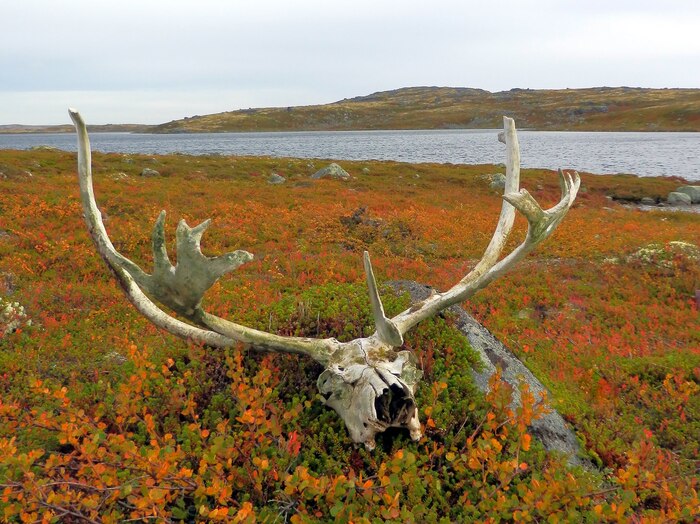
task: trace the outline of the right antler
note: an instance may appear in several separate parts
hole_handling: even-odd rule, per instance
[[[506,182],[501,213],[496,230],[481,260],[459,283],[444,293],[434,293],[431,297],[401,313],[389,321],[394,325],[400,334],[404,334],[416,324],[455,304],[463,302],[492,281],[513,267],[539,244],[548,238],[567,213],[574,201],[580,186],[580,178],[577,172],[571,175],[558,171],[562,195],[560,201],[550,209],[544,211],[526,189],[519,189],[519,148],[513,119],[504,116],[504,134],[498,137],[507,144]],[[525,240],[512,252],[499,262],[498,259],[504,247],[515,218],[515,209],[519,210],[528,219],[528,230]]]
[[[320,339],[281,336],[249,328],[207,313],[202,307],[203,294],[223,275],[252,259],[252,254],[241,250],[210,259],[201,253],[200,240],[210,221],[191,228],[182,220],[177,229],[177,264],[173,267],[167,254],[164,232],[165,211],[156,220],[152,238],[155,270],[149,275],[133,262],[116,251],[106,232],[94,196],[92,181],[90,144],[85,124],[77,111],[68,110],[78,132],[78,171],[82,204],[87,227],[96,246],[135,307],[153,323],[177,336],[215,347],[227,347],[239,341],[255,349],[303,354],[311,357],[327,368],[318,378],[318,386],[328,405],[336,410],[343,419],[354,442],[374,447],[374,436],[390,427],[406,427],[415,441],[421,437],[421,431],[414,394],[422,373],[416,366],[414,356],[407,351],[396,351],[403,343],[403,335],[417,323],[470,296],[512,267],[538,244],[548,237],[572,205],[580,184],[578,173],[572,177],[559,171],[562,188],[562,200],[550,210],[543,211],[528,192],[519,188],[519,148],[513,120],[504,116],[504,141],[507,149],[505,194],[498,226],[484,256],[474,269],[456,285],[445,293],[437,293],[390,319],[385,316],[368,253],[364,252],[364,263],[376,330],[373,335],[343,343],[332,338]],[[513,224],[516,207],[529,221],[528,233],[523,243],[499,262],[497,262]],[[183,322],[167,314],[146,296],[143,291],[194,324]]]

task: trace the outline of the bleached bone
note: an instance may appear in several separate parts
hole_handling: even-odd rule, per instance
[[[201,253],[200,240],[209,224],[209,220],[192,229],[182,220],[177,229],[177,264],[173,267],[167,253],[164,235],[165,211],[157,218],[152,237],[154,268],[150,275],[115,250],[106,232],[94,196],[91,169],[91,152],[86,127],[78,112],[71,109],[69,113],[75,125],[78,138],[78,174],[85,221],[94,243],[134,306],[155,325],[179,337],[214,347],[226,347],[239,342],[257,350],[295,353],[309,356],[325,367],[318,380],[318,387],[327,405],[336,410],[343,420],[353,441],[373,449],[375,436],[390,427],[407,428],[415,441],[422,435],[414,393],[422,375],[411,352],[397,350],[403,343],[403,335],[420,321],[433,316],[451,305],[464,301],[509,269],[551,234],[572,205],[580,185],[578,173],[572,176],[559,171],[562,196],[558,204],[544,211],[526,190],[519,190],[520,156],[514,121],[504,116],[504,130],[498,138],[506,144],[506,181],[501,212],[495,232],[482,258],[472,271],[446,292],[434,294],[390,319],[385,316],[368,253],[364,252],[364,265],[376,331],[370,336],[343,343],[331,338],[286,337],[249,328],[208,313],[201,307],[204,294],[221,277],[254,257],[249,253],[241,250],[210,259]],[[516,208],[527,218],[529,226],[525,239],[513,252],[498,261],[514,222]],[[144,291],[154,299],[189,321],[184,322],[167,314],[146,295]]]

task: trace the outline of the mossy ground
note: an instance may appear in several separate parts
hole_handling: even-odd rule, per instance
[[[583,189],[573,209],[551,239],[517,268],[464,305],[519,356],[551,390],[553,403],[575,427],[588,452],[599,460],[600,473],[569,470],[560,458],[544,453],[527,435],[527,423],[537,410],[534,399],[517,413],[509,412],[507,389],[498,386],[487,399],[477,395],[468,373],[474,357],[464,339],[441,317],[418,327],[407,340],[426,375],[417,395],[427,436],[414,444],[401,431],[384,435],[373,454],[353,447],[337,414],[323,407],[315,388],[318,365],[290,355],[255,355],[236,347],[224,352],[193,347],[152,327],[129,306],[91,245],[82,221],[73,154],[49,151],[0,151],[0,298],[21,304],[32,323],[0,338],[0,513],[6,521],[152,519],[163,522],[220,520],[377,522],[534,521],[686,521],[696,519],[700,421],[700,337],[696,291],[700,286],[699,263],[669,244],[680,241],[700,246],[700,215],[624,208],[606,198],[609,194],[659,197],[676,188],[678,181],[583,174]],[[498,218],[502,201],[485,176],[502,169],[497,166],[410,165],[391,162],[343,162],[352,181],[308,180],[325,161],[211,156],[94,154],[95,186],[107,228],[118,250],[150,269],[150,229],[160,209],[167,210],[171,243],[179,216],[192,224],[210,217],[215,221],[203,240],[203,251],[211,255],[243,248],[257,258],[220,282],[206,297],[206,308],[228,319],[285,334],[351,338],[372,332],[360,255],[368,248],[379,280],[412,279],[444,289],[455,283],[481,256]],[[557,201],[559,188],[554,172],[525,169],[522,184],[547,206]],[[660,255],[646,259],[633,256],[651,243],[662,247]],[[266,183],[273,170],[289,179],[279,186]],[[390,311],[404,307],[406,298],[387,298]],[[159,170],[160,178],[138,177],[144,166]],[[521,239],[525,224],[519,218],[510,248]],[[346,220],[364,206],[363,220]]]
[[[501,128],[503,114],[515,118],[520,128],[531,128],[541,130],[614,131],[698,131],[700,127],[700,89],[595,88],[548,90],[514,89],[495,93],[476,89],[441,87],[411,87],[320,105],[283,108],[264,108],[234,111],[186,118],[152,127],[154,132],[284,131],[299,130],[429,129]]]

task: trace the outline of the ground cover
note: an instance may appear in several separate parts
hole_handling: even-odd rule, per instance
[[[622,87],[546,90],[518,89],[492,93],[481,89],[441,87],[408,87],[319,105],[246,109],[207,115],[197,115],[155,126],[149,130],[160,133],[183,132],[399,129],[501,128],[502,114],[514,117],[521,129],[595,131],[700,131],[700,89],[649,89]]]
[[[374,453],[352,447],[341,420],[320,402],[315,385],[316,365],[289,355],[256,355],[239,348],[218,352],[188,345],[153,328],[129,306],[91,245],[81,217],[73,154],[54,151],[0,151],[0,513],[6,521],[121,522],[125,520],[279,522],[465,521],[690,522],[697,518],[700,415],[700,335],[698,313],[700,215],[683,212],[645,212],[613,202],[608,196],[662,197],[679,185],[678,180],[586,175],[576,204],[552,238],[511,273],[473,298],[465,307],[521,358],[550,389],[552,403],[574,426],[596,470],[569,469],[562,458],[544,452],[526,429],[538,409],[535,398],[515,413],[508,408],[509,390],[496,385],[489,398],[479,398],[468,375],[474,358],[465,340],[442,318],[421,325],[407,340],[427,375],[417,395],[427,436],[415,444],[403,433],[385,434]],[[501,166],[410,165],[391,162],[344,162],[352,181],[310,180],[308,176],[328,162],[292,159],[94,154],[95,186],[107,228],[119,251],[150,268],[150,229],[160,209],[167,210],[170,241],[180,216],[192,223],[211,217],[215,222],[202,240],[205,254],[247,249],[257,257],[218,284],[207,297],[208,310],[248,325],[285,334],[354,338],[372,328],[363,282],[361,250],[369,249],[379,280],[411,279],[446,289],[478,260],[494,229],[501,203],[488,175],[503,171]],[[540,202],[553,204],[560,194],[555,174],[544,170],[524,170],[523,183]],[[272,171],[288,178],[284,185],[267,184]],[[393,312],[406,305],[406,296],[385,304]],[[159,170],[161,177],[139,177],[144,166]]]

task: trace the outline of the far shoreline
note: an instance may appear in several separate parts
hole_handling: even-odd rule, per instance
[[[88,131],[92,134],[128,134],[167,135],[243,134],[284,133],[329,133],[376,132],[395,132],[404,131],[409,132],[432,131],[440,132],[461,131],[500,131],[494,127],[478,127],[420,128],[377,128],[337,129],[318,129],[314,128],[302,129],[274,129],[240,130],[197,130],[175,131],[127,130],[117,129],[111,130],[93,129],[88,125]],[[524,127],[518,129],[519,131],[538,132],[577,133],[681,133],[685,134],[700,133],[700,129],[582,129],[560,128],[544,128]],[[75,133],[74,129],[69,129],[62,125],[55,125],[56,129],[52,129],[51,126],[44,126],[36,130],[5,130],[0,124],[0,135],[39,135],[68,134]],[[123,126],[132,126],[130,123]],[[100,124],[95,127],[104,127]]]

